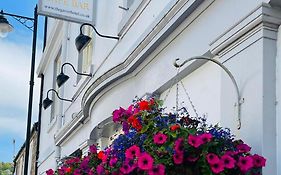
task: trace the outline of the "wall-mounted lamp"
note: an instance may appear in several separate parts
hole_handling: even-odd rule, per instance
[[[104,35],[99,33],[93,25],[89,23],[85,23],[80,26],[80,33],[76,39],[75,40],[75,44],[78,51],[80,52],[80,50],[84,49],[84,47],[88,45],[88,44],[92,38],[83,34],[82,30],[83,26],[87,25],[92,27],[94,29],[95,33],[101,37],[112,39],[120,40],[119,39],[119,37],[113,36]]]
[[[58,87],[61,87],[69,78],[69,76],[65,75],[63,72],[63,67],[66,65],[70,65],[76,74],[84,76],[87,76],[92,77],[92,76],[91,72],[90,74],[86,74],[77,72],[72,64],[67,62],[68,63],[64,63],[61,67],[61,73],[57,76],[56,80]]]
[[[43,105],[44,109],[47,109],[53,102],[53,100],[49,99],[48,95],[50,91],[51,93],[51,91],[55,92],[55,93],[59,99],[65,101],[72,102],[72,100],[68,99],[61,98],[58,94],[58,92],[57,91],[53,89],[49,89],[47,93],[47,95],[46,99],[43,100]]]

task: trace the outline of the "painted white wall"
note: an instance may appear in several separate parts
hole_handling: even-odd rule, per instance
[[[253,152],[264,154],[269,157],[265,174],[276,174],[276,166],[274,160],[277,152],[269,148],[277,149],[274,145],[275,135],[269,135],[275,132],[267,129],[273,125],[274,120],[266,121],[265,115],[272,109],[273,92],[269,97],[267,91],[273,89],[264,83],[276,85],[267,79],[274,72],[271,68],[275,65],[273,60],[276,49],[275,41],[263,38],[263,33],[260,31],[225,54],[215,57],[230,69],[237,81],[240,90],[245,101],[242,105],[242,128],[239,132],[236,130],[237,118],[235,103],[236,98],[234,89],[228,76],[217,65],[210,63],[205,64],[187,76],[182,80],[191,97],[199,115],[206,114],[210,123],[220,122],[223,126],[231,128],[238,136],[253,146]],[[61,157],[67,156],[73,152],[89,139],[91,131],[99,123],[110,116],[112,111],[120,106],[128,106],[135,95],[141,96],[148,92],[153,92],[161,87],[176,74],[176,70],[172,65],[173,60],[178,57],[183,59],[206,53],[213,41],[254,10],[262,3],[270,0],[215,0],[207,0],[197,9],[169,36],[148,57],[134,72],[118,81],[103,91],[91,108],[89,120],[81,125],[65,140],[61,144]],[[55,143],[54,138],[64,131],[75,118],[83,106],[83,96],[93,82],[98,81],[104,81],[99,77],[119,64],[124,62],[142,42],[147,35],[154,30],[156,25],[175,3],[174,1],[152,0],[146,7],[119,41],[111,40],[95,36],[93,62],[95,76],[91,79],[82,78],[82,83],[76,84],[76,74],[67,66],[63,71],[71,77],[62,88],[62,97],[67,98],[75,98],[73,103],[63,102],[62,111],[64,118],[64,124],[61,128],[55,122],[50,124],[50,108],[43,111],[42,116],[41,137],[40,141],[39,172],[55,167]],[[119,31],[118,26],[124,11],[117,6],[122,5],[121,1],[98,1],[96,28],[102,33],[115,36]],[[75,47],[75,39],[79,32],[79,25],[65,22],[61,32],[64,37],[54,38],[59,41],[51,49],[55,49],[63,42],[63,62],[70,62],[76,67],[78,63],[78,53]],[[54,57],[46,57],[42,59],[49,59],[46,69],[42,71],[45,75],[44,94],[52,85]],[[165,104],[170,107],[175,105],[175,86],[173,86]],[[277,60],[277,82],[276,86],[277,102],[280,97],[280,87],[278,66],[281,62]],[[141,52],[134,58],[139,59],[143,52],[151,46],[152,41],[141,48]],[[184,101],[188,105],[188,100],[180,86],[180,101]],[[51,29],[55,28],[57,22],[49,22],[48,34],[51,35]],[[189,1],[183,8],[178,10],[180,15],[193,1]],[[280,104],[277,113],[277,127],[280,122]],[[166,28],[155,36],[155,40],[161,35]],[[166,95],[167,90],[161,94],[161,99]],[[270,119],[274,118],[275,114],[271,113]],[[279,149],[277,157],[281,156]],[[190,106],[189,111],[194,115]]]

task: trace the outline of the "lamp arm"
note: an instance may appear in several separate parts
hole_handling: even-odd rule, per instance
[[[64,63],[61,67],[61,73],[63,73],[63,67],[66,65],[70,65],[75,73],[79,75],[82,75],[92,77],[92,76],[91,72],[90,74],[86,74],[77,72],[72,64],[68,62]]]
[[[95,26],[89,23],[83,23],[80,27],[80,33],[83,34],[82,27],[83,29],[83,26],[87,25],[92,27],[94,29],[95,33],[99,35],[101,37],[110,38],[111,39],[115,39],[119,40],[119,37],[106,35],[100,34],[95,27]]]
[[[176,62],[180,60],[179,58],[175,59],[174,63],[172,64],[176,67],[179,68],[181,67],[186,63],[193,60],[205,60],[210,61],[218,65],[227,73],[230,78],[231,79],[236,91],[237,99],[238,120],[238,124],[237,129],[239,130],[241,127],[241,98],[238,86],[236,81],[233,75],[232,74],[223,64],[216,60],[209,57],[203,56],[196,56],[185,60],[183,63],[179,64]]]
[[[13,14],[4,12],[2,9],[0,12],[0,16],[1,15],[11,16],[12,17],[23,25],[30,30],[33,31],[35,20],[35,18],[32,18],[24,16]],[[33,25],[28,25],[28,21],[31,21]]]
[[[48,97],[49,92],[54,91],[52,92],[56,92],[55,93],[59,99],[65,101],[72,102],[73,100],[61,98],[56,90],[52,89],[49,89],[47,92],[47,99]]]

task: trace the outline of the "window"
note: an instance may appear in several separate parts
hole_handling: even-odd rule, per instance
[[[90,71],[91,63],[92,63],[93,47],[93,40],[91,40],[89,44],[79,53],[78,64],[77,70],[78,72],[87,73]],[[85,30],[82,32],[86,35],[91,36],[89,37],[93,38],[93,31],[91,27],[90,26],[86,26],[82,29]],[[81,75],[77,75],[77,85],[81,78]]]
[[[53,89],[57,91],[59,95],[59,89],[56,82],[56,78],[59,73],[60,73],[61,65],[61,47],[60,49],[55,60],[54,59],[53,74]],[[56,96],[54,93],[55,92],[52,92],[52,96],[53,104],[51,107],[51,117],[50,122],[57,116],[59,115],[60,104],[61,102]]]

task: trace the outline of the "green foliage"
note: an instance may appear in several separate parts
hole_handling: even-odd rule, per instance
[[[7,163],[1,162],[0,165],[0,175],[12,175],[13,169],[13,164],[11,163]]]

